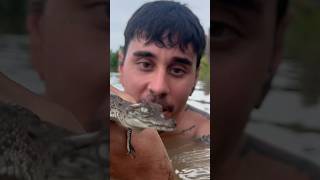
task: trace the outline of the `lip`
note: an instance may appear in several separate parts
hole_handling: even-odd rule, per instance
[[[162,105],[163,112],[173,112],[173,108],[174,110],[173,106],[170,105],[166,103],[164,104],[159,104]]]
[[[164,111],[162,112],[166,119],[167,118],[171,117],[171,112],[167,111]]]

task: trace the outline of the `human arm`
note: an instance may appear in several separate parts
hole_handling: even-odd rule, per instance
[[[117,179],[147,179],[162,180],[166,179],[171,180],[173,179],[173,169],[166,150],[162,142],[160,137],[157,132],[153,129],[147,129],[139,133],[133,132],[132,137],[132,143],[135,149],[135,158],[133,158],[127,154],[126,143],[126,131],[115,124],[110,124],[110,172],[110,176]]]
[[[173,169],[166,150],[158,133],[155,129],[146,129],[139,133],[133,132],[132,137],[132,145],[134,146],[135,152],[134,154],[135,158],[127,154],[126,143],[126,129],[121,127],[114,123],[110,123],[110,154],[109,152],[110,160],[110,176],[116,179],[160,179],[173,179]],[[134,99],[128,95],[110,86],[110,90],[114,93],[127,100],[132,102]]]

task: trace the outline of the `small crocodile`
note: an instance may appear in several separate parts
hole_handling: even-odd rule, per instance
[[[166,119],[162,113],[162,106],[158,104],[150,102],[132,103],[128,102],[117,96],[111,93],[110,94],[110,120],[114,121],[123,127],[127,128],[127,148],[128,154],[134,153],[134,149],[131,143],[131,138],[132,130],[140,131],[146,128],[154,128],[160,131],[173,131],[177,125],[173,119]]]
[[[9,103],[4,103],[0,102],[0,179],[31,180],[64,180],[77,179],[81,180],[100,179],[105,179],[108,177],[107,141],[107,129],[90,133],[86,133],[80,134],[71,132],[65,129],[43,121],[36,115],[27,109],[21,106]]]
[[[107,151],[108,147],[107,140],[107,128],[95,132],[79,134],[71,132],[65,129],[44,121],[31,111],[19,105],[0,102],[0,179],[33,180],[66,180],[77,179],[81,180],[98,179],[108,179],[108,162]],[[133,148],[131,145],[131,129],[139,131],[149,126],[161,131],[172,131],[175,127],[175,122],[170,119],[166,120],[161,113],[161,106],[153,103],[130,103],[121,99],[115,95],[110,95],[110,119],[117,122],[122,126],[128,129],[127,148],[128,152],[132,154]]]

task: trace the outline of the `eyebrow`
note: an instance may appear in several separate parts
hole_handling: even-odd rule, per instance
[[[191,62],[188,58],[176,57],[174,57],[172,58],[174,63],[182,64],[190,66],[192,66],[193,62],[192,64],[192,60]]]
[[[188,58],[178,57],[176,56],[172,58],[174,64],[175,63],[182,64],[190,66],[192,66],[193,63]],[[149,57],[150,58],[155,58],[156,56],[152,53],[148,51],[137,51],[132,54],[135,56],[141,58]]]
[[[134,56],[139,57],[154,57],[156,56],[152,53],[148,51],[137,51],[133,53]]]
[[[263,8],[263,4],[261,0],[217,0],[218,3],[221,4],[226,7],[230,8],[234,8],[252,12],[259,13],[261,12]]]

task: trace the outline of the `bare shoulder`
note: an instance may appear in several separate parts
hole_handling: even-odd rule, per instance
[[[199,137],[210,135],[210,115],[207,113],[192,106],[188,105],[187,110],[186,112],[189,118],[192,119],[197,126],[196,131],[196,136]]]
[[[196,136],[200,137],[203,136],[210,135],[210,120],[209,120],[198,114],[197,115],[198,127],[196,132]]]

